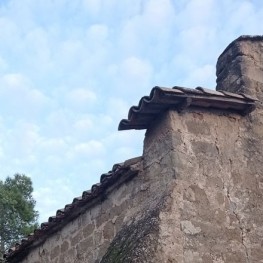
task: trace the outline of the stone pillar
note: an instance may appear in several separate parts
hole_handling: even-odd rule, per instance
[[[217,63],[216,76],[217,74],[217,90],[223,90],[232,92],[237,93],[245,93],[257,98],[262,102],[263,100],[263,36],[241,36],[232,42],[224,51],[220,56]]]

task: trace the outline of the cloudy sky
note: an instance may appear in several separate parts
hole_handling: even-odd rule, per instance
[[[34,195],[40,215],[40,222],[45,221],[59,209],[72,201],[73,197],[80,195],[98,181],[101,174],[110,170],[114,164],[142,154],[144,131],[117,131],[119,120],[127,117],[128,109],[139,101],[142,96],[148,95],[152,87],[157,85],[171,87],[175,85],[190,87],[203,86],[209,88],[215,88],[215,66],[217,58],[229,42],[243,34],[263,34],[263,0],[111,0],[0,0],[0,152],[1,180],[16,173],[23,173],[31,177],[34,185]]]

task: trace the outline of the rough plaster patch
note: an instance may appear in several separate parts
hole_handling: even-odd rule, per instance
[[[202,259],[200,257],[198,252],[190,250],[186,250],[184,253],[184,262],[186,263],[201,262],[202,262]]]
[[[197,234],[201,232],[201,228],[200,227],[196,227],[191,223],[193,222],[189,221],[185,220],[186,221],[181,221],[181,227],[182,231],[186,233],[187,234],[193,235]]]

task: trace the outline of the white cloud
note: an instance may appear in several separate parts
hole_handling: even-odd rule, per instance
[[[105,108],[102,110],[106,112],[107,113],[87,114],[82,114],[77,118],[73,124],[72,136],[78,138],[78,141],[86,141],[91,139],[100,138],[106,134],[112,131],[112,129],[116,130],[117,125],[115,121],[115,116],[116,116],[118,112],[114,112],[107,106],[109,105],[105,105]]]
[[[71,188],[71,184],[68,179],[55,179],[51,180],[47,180],[44,184],[46,186],[42,186],[33,192],[33,197],[38,201],[36,204],[36,210],[40,211],[40,222],[46,222],[50,216],[52,216],[56,215],[56,211],[61,208],[64,208],[65,205],[72,202],[71,198],[73,195],[72,189]]]
[[[0,144],[0,158],[1,160],[4,156],[4,151],[2,146]]]
[[[90,103],[94,103],[95,102],[97,98],[96,94],[92,91],[84,88],[77,88],[70,91],[66,94],[66,101],[70,104],[67,106],[71,106],[78,109],[87,109]]]
[[[46,121],[46,127],[44,127],[44,129],[48,136],[55,137],[59,137],[59,136],[63,137],[67,136],[70,132],[72,127],[72,123],[74,119],[74,114],[68,109],[62,108],[57,109],[59,110],[51,111],[50,113],[47,117],[45,121]]]
[[[97,44],[100,43],[101,43],[107,39],[108,35],[108,27],[106,25],[100,24],[95,24],[91,26],[90,26],[87,31],[87,36],[88,40],[93,42]]]
[[[3,142],[4,144],[5,151],[6,151],[9,157],[14,156],[14,157],[23,159],[29,157],[35,149],[40,141],[39,128],[36,124],[22,121],[18,121],[14,126],[13,128],[9,130],[6,136],[7,141]]]
[[[140,155],[142,151],[142,148],[143,140],[145,132],[144,130],[138,131],[140,130],[130,130],[128,131],[117,131],[113,132],[104,138],[103,138],[102,142],[105,147],[110,148],[113,144],[115,147],[115,151],[119,148],[126,147],[132,149],[134,149],[134,152],[139,152]],[[127,157],[131,159],[132,156]]]
[[[83,131],[84,133],[89,131],[94,127],[94,123],[91,119],[85,118],[84,119],[80,119],[75,122],[73,128],[82,133]]]
[[[121,71],[124,75],[126,77],[130,79],[135,78],[141,80],[145,79],[144,78],[148,79],[151,77],[152,71],[151,65],[148,62],[136,57],[130,57],[126,59],[123,62],[122,66]]]
[[[131,105],[130,106],[127,102],[120,98],[116,97],[117,98],[109,98],[107,104],[107,111],[109,115],[114,117],[114,121],[117,122],[118,122],[118,120],[122,120],[121,119],[126,117],[128,113],[128,111]],[[116,127],[117,125],[117,123],[116,122]]]
[[[65,157],[63,152],[60,152],[60,154],[57,150],[52,156],[52,153],[44,153],[43,155],[42,164],[48,166],[48,169],[46,169],[45,173],[49,175],[47,176],[50,176],[55,173],[58,175],[60,175],[61,171],[61,167],[65,165],[65,161],[67,161]]]
[[[215,0],[191,0],[189,1],[185,1],[183,7],[177,9],[176,15],[176,27],[178,27],[180,31],[181,30],[190,28],[194,26],[201,26],[199,25],[208,26],[212,26],[217,25],[216,22],[220,14],[217,12],[217,8],[219,9],[221,5],[218,5],[218,2]],[[228,0],[228,6],[231,6],[231,4]],[[222,16],[223,14],[223,10],[221,10],[222,12]]]
[[[41,72],[48,72],[52,70],[55,70],[54,67],[52,60],[52,55],[51,44],[49,38],[49,32],[43,28],[41,27],[34,27],[28,32],[27,32],[23,38],[23,42],[20,44],[24,46],[23,47],[25,54],[24,59],[27,60],[23,62],[29,66],[27,67],[31,67],[33,66]]]
[[[105,152],[105,148],[101,142],[100,141],[92,140],[86,143],[80,143],[74,146],[74,153],[78,156],[87,158],[88,157],[93,158],[97,156],[103,157],[103,156]]]
[[[149,89],[152,85],[150,84],[152,80],[153,74],[153,69],[151,64],[146,60],[142,59],[138,57],[127,57],[122,61],[112,73],[114,72],[116,76],[112,76],[114,81],[114,89],[118,95],[125,96],[131,99],[137,98],[144,95],[144,91]]]
[[[163,48],[166,49],[169,44],[170,38],[169,34],[171,34],[173,30],[172,30],[175,20],[175,14],[173,5],[172,1],[168,0],[164,0],[160,1],[156,0],[150,0],[148,1],[142,1],[139,10],[137,10],[137,13],[126,17],[122,24],[119,41],[122,51],[125,56],[146,56],[150,58],[154,61],[163,53],[161,49]],[[155,52],[157,48],[159,52]]]
[[[3,71],[7,69],[8,67],[8,65],[6,61],[0,56],[0,71]]]
[[[151,34],[154,33],[160,33],[160,30],[163,30],[167,25],[168,27],[174,18],[175,13],[174,12],[174,8],[171,0],[161,0],[163,1],[157,0],[150,0],[145,2],[145,9],[143,15],[143,20],[147,26],[147,28],[151,30]]]
[[[39,141],[38,151],[41,151],[42,154],[62,156],[61,155],[67,150],[68,146],[68,145],[64,138],[60,137],[58,138],[42,138],[40,142]]]
[[[59,70],[63,69],[68,71],[68,73],[73,71],[71,70],[73,69],[75,70],[77,66],[80,66],[83,62],[83,53],[85,53],[83,43],[84,42],[79,39],[73,39],[69,38],[59,43],[57,43],[57,51],[54,55],[55,60],[58,65],[62,65],[62,68]],[[63,74],[63,71],[58,73]]]
[[[3,16],[1,16],[0,19],[0,38],[1,42],[0,45],[5,47],[6,48],[10,45],[16,43],[16,42],[19,38],[19,33],[20,35],[19,29],[15,23],[15,22],[10,19],[10,18]]]
[[[8,113],[9,117],[11,115],[30,118],[34,117],[48,106],[50,105],[51,101],[48,97],[43,94],[39,89],[33,87],[33,83],[25,76],[21,74],[15,74],[6,74],[0,77],[0,97],[2,109],[2,112]]]
[[[229,18],[227,32],[232,31],[231,33],[237,32],[241,29],[244,33],[242,34],[262,34],[262,31],[263,27],[262,23],[258,23],[258,20],[259,16],[263,14],[263,6],[261,6],[261,8],[256,9],[254,3],[253,3],[249,1],[241,1],[240,3],[236,3],[232,5],[231,15]],[[229,12],[230,14],[230,9]]]
[[[98,14],[101,8],[102,0],[83,0],[83,5],[87,12],[92,15],[94,16]]]
[[[215,82],[216,78],[215,71],[215,67],[212,65],[205,65],[201,67],[197,67],[190,72],[189,75],[189,77],[181,84],[184,86],[190,87],[194,88],[198,86],[202,86],[210,88],[215,88]]]

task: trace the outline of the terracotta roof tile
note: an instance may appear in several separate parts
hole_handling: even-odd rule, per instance
[[[154,120],[159,113],[171,108],[178,111],[181,111],[188,107],[198,107],[225,110],[242,114],[246,114],[254,110],[256,100],[248,95],[244,94],[239,94],[223,91],[219,91],[198,87],[195,89],[191,89],[176,86],[172,88],[154,87],[151,91],[150,95],[142,97],[138,105],[130,108],[128,115],[128,119],[121,120],[118,130],[137,129],[147,129],[152,121]]]
[[[73,219],[82,211],[81,207],[88,204],[91,201],[97,198],[107,190],[109,186],[113,185],[118,179],[126,176],[127,177],[138,173],[138,169],[135,165],[141,161],[142,157],[136,157],[128,160],[121,164],[115,164],[112,169],[112,170],[107,173],[101,175],[100,179],[100,183],[93,185],[90,190],[84,191],[81,196],[74,198],[71,204],[67,204],[64,208],[57,210],[56,215],[49,217],[48,222],[41,223],[40,228],[36,229],[33,233],[22,239],[20,243],[16,243],[15,246],[7,250],[4,257],[8,262],[14,262],[12,261],[15,257],[15,262],[18,262],[17,257],[24,257],[30,249],[30,245],[34,242],[45,238],[51,233],[58,231],[61,227],[72,219]]]
[[[204,94],[209,95],[207,96],[211,95],[210,96],[216,95],[214,96],[219,96],[223,97],[224,95],[222,92],[218,91],[205,88],[201,87],[198,87],[194,90],[198,90],[200,91]],[[233,94],[232,92],[231,94]]]

